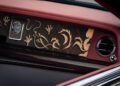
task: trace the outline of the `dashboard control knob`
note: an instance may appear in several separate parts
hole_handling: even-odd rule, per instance
[[[110,61],[113,62],[117,61],[117,59],[116,55],[112,55],[111,57],[110,55]]]

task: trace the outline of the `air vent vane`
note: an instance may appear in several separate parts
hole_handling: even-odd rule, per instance
[[[97,50],[99,54],[103,56],[107,56],[113,54],[115,50],[116,46],[115,48],[115,43],[113,39],[109,37],[104,37],[100,39],[97,44]]]

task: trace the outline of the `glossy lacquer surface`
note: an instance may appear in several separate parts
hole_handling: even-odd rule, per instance
[[[20,66],[12,65],[4,64],[0,64],[0,85],[3,86],[42,86],[40,85],[45,86],[53,86],[64,81],[66,81],[70,79],[74,78],[78,76],[78,74],[71,73],[65,72],[56,71],[44,69],[36,68],[28,67]]]

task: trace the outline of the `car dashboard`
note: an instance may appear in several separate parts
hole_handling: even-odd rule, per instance
[[[89,74],[94,75],[103,71],[108,70],[119,65],[119,40],[120,42],[119,33],[119,25],[120,20],[118,19],[107,11],[103,10],[103,11],[90,8],[81,7],[63,4],[54,2],[44,1],[33,1],[29,2],[29,0],[23,1],[28,4],[26,8],[25,5],[27,4],[17,5],[24,2],[22,1],[15,2],[14,0],[12,2],[17,3],[12,6],[12,3],[10,3],[6,0],[1,3],[0,14],[0,67],[2,71],[0,71],[0,76],[4,77],[0,81],[1,84],[7,86],[10,84],[14,86],[34,86],[32,85],[38,86],[42,85],[47,86],[53,86],[58,84],[61,86],[68,85],[68,83],[74,82],[74,80],[69,82],[68,80],[72,79],[79,76],[80,78],[75,79],[75,81],[84,77],[89,76]],[[66,9],[63,11],[62,9],[65,7],[69,7],[72,8],[68,10]],[[8,81],[9,77],[12,80]],[[92,14],[86,14],[90,12]],[[83,13],[85,15],[79,15]],[[55,8],[56,4],[58,7]],[[38,6],[33,6],[36,4]],[[51,8],[53,10],[48,10]],[[9,76],[4,76],[7,74]],[[72,86],[77,86],[76,84]],[[98,15],[95,13],[98,12]],[[8,82],[8,84],[4,83]],[[85,85],[88,86],[90,85]]]

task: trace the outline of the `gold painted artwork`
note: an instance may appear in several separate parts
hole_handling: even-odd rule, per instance
[[[22,40],[14,43],[19,44],[20,42],[22,46],[23,44],[27,46],[34,47],[40,49],[44,49],[48,50],[62,53],[78,55],[78,56],[87,57],[90,48],[91,40],[92,38],[94,33],[94,29],[92,28],[87,27],[83,28],[81,27],[82,25],[78,27],[75,26],[75,29],[72,25],[66,26],[68,24],[64,24],[64,25],[60,23],[54,24],[54,22],[49,21],[49,23],[46,23],[46,20],[44,20],[44,25],[43,23],[43,19],[42,21],[36,20],[32,19],[34,20],[28,18],[27,20],[26,18],[27,23],[26,21],[24,31],[23,33]],[[3,16],[0,20],[0,27],[8,26],[8,23],[10,23],[11,19],[9,16]]]
[[[26,46],[30,46],[30,45],[33,41],[33,44],[36,48],[41,49],[53,50],[55,51],[57,50],[63,52],[61,51],[65,51],[69,50],[69,52],[66,53],[70,53],[70,48],[71,50],[75,49],[76,51],[75,47],[76,49],[77,47],[77,52],[80,52],[76,55],[80,56],[87,57],[89,48],[90,48],[90,42],[92,38],[94,33],[94,29],[90,28],[88,28],[85,35],[85,39],[83,40],[81,36],[75,36],[77,37],[73,36],[73,35],[70,29],[68,28],[63,28],[61,27],[56,33],[53,31],[57,30],[53,27],[55,26],[51,24],[50,25],[46,25],[46,27],[42,28],[42,31],[41,30],[40,32],[40,30],[42,23],[39,21],[34,21],[39,24],[38,25],[34,27],[33,27],[34,25],[29,26],[30,20],[31,19],[27,19],[28,23],[27,21],[26,29],[24,30],[28,31],[32,30],[33,32],[33,34],[28,34],[25,36],[23,41],[26,43]],[[47,33],[45,34],[43,34],[43,32],[41,32],[43,31]],[[52,34],[56,34],[52,36],[51,36]],[[61,41],[62,39],[62,43]]]

